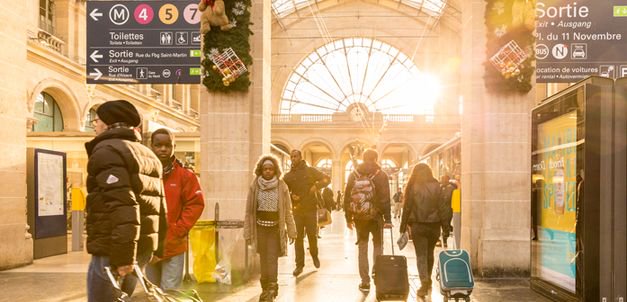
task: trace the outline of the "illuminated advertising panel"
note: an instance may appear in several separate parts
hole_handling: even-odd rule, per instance
[[[537,128],[537,149],[533,151],[534,161],[532,169],[536,193],[536,203],[537,215],[535,241],[535,255],[533,273],[536,277],[547,280],[573,293],[576,289],[576,230],[577,192],[577,146],[584,141],[577,141],[577,115],[575,110],[539,124]]]

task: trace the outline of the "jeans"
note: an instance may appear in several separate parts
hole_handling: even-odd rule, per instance
[[[153,264],[146,265],[146,277],[152,282],[164,290],[176,289],[180,287],[182,282],[184,265],[184,253],[180,254]]]
[[[373,261],[376,261],[376,257],[383,253],[382,237],[383,233],[383,227],[381,219],[376,220],[362,221],[356,221],[355,225],[357,236],[359,272],[362,283],[370,283],[370,281],[368,251],[369,240],[370,234],[372,234],[373,242]]]
[[[317,219],[317,212],[314,211],[310,213],[302,213],[294,214],[294,218],[297,231],[297,236],[295,244],[296,267],[304,267],[304,238],[306,233],[308,240],[310,253],[313,258],[318,258],[317,234],[318,230]]]
[[[435,245],[438,240],[440,233],[440,223],[415,223],[411,225],[412,237],[416,255],[417,267],[422,286],[431,286],[431,276],[434,263],[434,253]]]
[[[257,226],[257,250],[260,256],[260,267],[261,275],[260,280],[263,288],[267,283],[277,283],[278,267],[278,260],[280,252],[280,238],[278,226],[269,227]]]
[[[102,256],[92,255],[87,274],[87,286],[88,302],[111,302],[114,298],[113,286],[110,281],[104,270],[104,266],[110,266],[109,257],[107,256]],[[121,288],[126,293],[131,296],[137,284],[137,278],[131,274],[124,278]],[[137,256],[138,265],[143,268],[150,259],[152,255],[152,251],[149,250]]]

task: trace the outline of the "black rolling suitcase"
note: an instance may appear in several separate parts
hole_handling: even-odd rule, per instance
[[[409,292],[409,287],[407,265],[407,261],[406,256],[394,255],[394,249],[393,232],[390,228],[390,232],[392,240],[392,255],[379,255],[375,260],[374,280],[376,288],[376,297],[378,301],[389,300],[406,300]]]

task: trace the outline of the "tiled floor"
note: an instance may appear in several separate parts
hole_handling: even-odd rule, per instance
[[[374,286],[370,294],[365,295],[358,290],[359,277],[357,269],[355,234],[345,229],[341,213],[335,212],[334,217],[335,223],[322,230],[319,244],[322,267],[316,271],[308,257],[303,274],[296,278],[291,275],[294,261],[292,256],[281,258],[279,262],[279,294],[278,301],[289,302],[293,301],[304,302],[366,302],[375,301]],[[86,301],[85,286],[85,279],[89,255],[83,252],[72,252],[67,254],[35,260],[34,264],[21,268],[0,272],[0,287],[2,291],[0,301],[22,302],[41,301]],[[477,280],[475,289],[472,295],[472,301],[549,301],[529,289],[529,283],[523,279],[491,279],[489,280]],[[205,301],[236,302],[257,301],[261,290],[257,281],[253,281],[237,287],[214,284],[187,285],[197,289]],[[416,301],[415,292],[419,286],[413,250],[409,244],[401,253],[408,258],[411,290],[408,301]],[[428,300],[433,301],[444,301],[436,284]],[[389,234],[385,246],[386,254],[390,251]]]

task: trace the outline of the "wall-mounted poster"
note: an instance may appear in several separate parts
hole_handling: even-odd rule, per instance
[[[64,215],[65,194],[64,191],[65,186],[64,175],[64,158],[62,155],[40,152],[37,156],[37,200],[38,216],[51,216]]]

